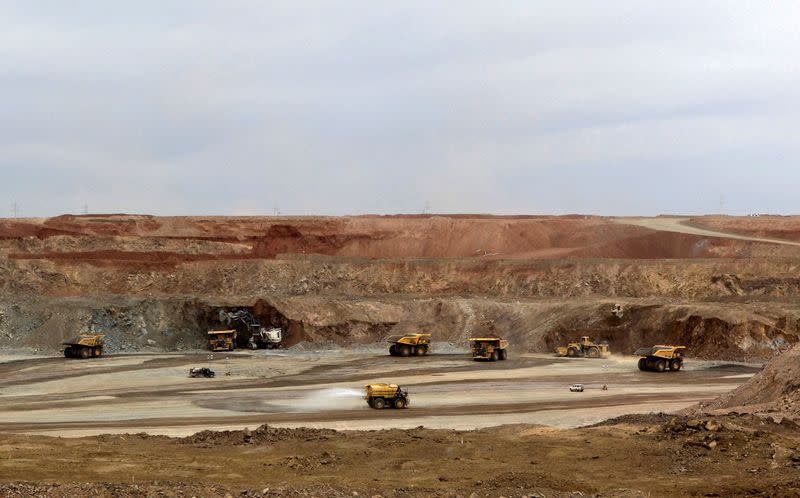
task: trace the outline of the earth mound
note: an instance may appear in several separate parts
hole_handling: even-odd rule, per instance
[[[253,430],[233,430],[217,431],[205,430],[181,439],[181,443],[202,447],[229,446],[256,445],[291,440],[314,441],[320,441],[328,439],[337,432],[329,429],[303,428],[277,428],[264,424]]]
[[[735,412],[742,413],[765,414],[775,417],[796,420],[800,419],[800,345],[797,345],[786,351],[767,364],[764,369],[747,382],[738,388],[721,396],[709,404],[704,405],[696,410],[711,413],[726,413]]]

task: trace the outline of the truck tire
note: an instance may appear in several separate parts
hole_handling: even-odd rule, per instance
[[[95,357],[101,357],[102,355],[102,349],[100,348],[96,348],[92,349],[92,356]]]
[[[506,360],[507,358],[507,351],[506,349],[502,349],[500,352],[500,360]]]
[[[423,346],[417,346],[415,349],[415,355],[417,356],[421,356],[425,354],[425,349],[427,349]]]
[[[598,358],[600,355],[599,349],[595,347],[590,347],[586,355],[590,358]]]
[[[492,352],[492,354],[490,360],[493,361],[498,361],[500,358],[500,351],[496,349]]]
[[[401,398],[398,398],[394,400],[394,408],[399,409],[405,408],[406,404],[405,400]]]
[[[666,361],[662,359],[656,361],[655,366],[655,370],[658,372],[663,372],[667,369]]]
[[[577,349],[573,348],[569,348],[567,352],[567,356],[569,357],[573,357],[573,358],[578,356],[578,352]]]
[[[67,358],[72,358],[73,356],[73,351],[72,347],[68,346],[64,351],[64,356]]]
[[[678,371],[680,370],[682,366],[682,362],[678,359],[673,359],[670,363],[669,367],[671,371]]]
[[[411,348],[408,346],[403,345],[405,346],[400,346],[400,355],[404,357],[407,357],[411,355]]]
[[[250,350],[256,350],[258,349],[258,345],[254,342],[249,343]]]
[[[397,352],[396,345],[392,344],[389,349],[389,354],[392,356],[397,356]]]
[[[376,409],[383,409],[386,405],[385,400],[382,398],[374,398],[372,401],[372,407]]]
[[[646,359],[644,358],[640,358],[638,362],[638,368],[640,371],[644,371],[647,370],[646,361]]]
[[[89,348],[83,347],[82,346],[79,350],[79,357],[82,359],[86,359],[90,357],[90,352]]]

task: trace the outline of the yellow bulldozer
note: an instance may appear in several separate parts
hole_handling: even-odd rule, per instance
[[[655,346],[638,349],[634,354],[641,357],[638,362],[638,366],[639,370],[646,371],[663,372],[667,370],[672,371],[679,371],[683,366],[684,361],[683,356],[686,346],[662,345],[655,345]]]
[[[395,356],[402,356],[406,357],[411,355],[422,356],[431,353],[431,334],[423,334],[413,334],[409,335],[392,337],[387,340],[391,343],[389,350],[390,355]]]
[[[366,393],[365,398],[369,406],[375,409],[381,409],[388,407],[401,409],[407,407],[410,401],[407,390],[403,389],[396,384],[377,383],[365,385],[365,389]]]
[[[209,346],[211,351],[235,351],[237,334],[236,330],[222,330],[220,331],[209,331],[208,334]]]
[[[474,360],[487,360],[491,361],[506,360],[507,356],[508,341],[497,337],[478,337],[469,339],[471,352]]]
[[[556,356],[563,357],[607,358],[610,354],[609,346],[607,342],[595,343],[591,340],[589,336],[582,336],[578,342],[570,343],[566,346],[558,346],[555,351]]]
[[[62,342],[66,346],[64,350],[64,356],[67,358],[75,358],[86,359],[92,357],[99,357],[103,355],[103,338],[106,337],[102,334],[82,334]]]

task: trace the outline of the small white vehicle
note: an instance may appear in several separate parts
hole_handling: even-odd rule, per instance
[[[574,384],[569,387],[570,392],[583,392],[584,390],[584,385],[582,384]]]

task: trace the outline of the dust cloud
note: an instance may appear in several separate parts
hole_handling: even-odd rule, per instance
[[[299,398],[292,403],[292,407],[304,411],[314,411],[335,410],[350,409],[362,407],[367,407],[364,399],[365,393],[361,390],[350,388],[336,387],[316,390]]]

